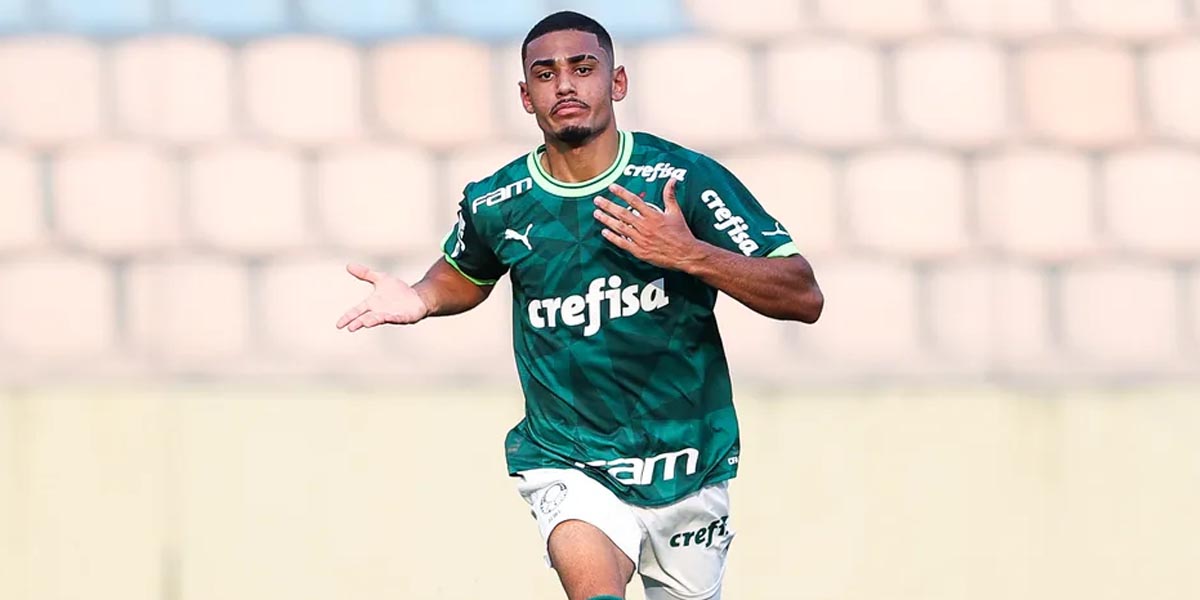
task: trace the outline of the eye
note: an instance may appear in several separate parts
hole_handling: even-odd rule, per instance
[[[593,68],[589,66],[579,66],[576,70],[578,74],[586,76],[592,72]]]
[[[542,71],[535,76],[542,81],[548,81],[552,78],[553,74],[551,71]]]

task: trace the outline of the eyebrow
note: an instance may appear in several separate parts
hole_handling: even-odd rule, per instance
[[[590,59],[596,62],[600,62],[598,58],[594,55],[585,53],[569,57],[565,59],[568,64],[576,64]],[[540,66],[549,67],[553,67],[557,60],[553,58],[547,58],[533,61],[530,66],[531,69]]]

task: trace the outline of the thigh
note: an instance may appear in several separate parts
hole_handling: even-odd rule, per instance
[[[668,506],[651,508],[641,508],[634,510],[645,531],[639,569],[646,591],[646,600],[719,600],[729,547],[735,534],[730,519],[730,507],[727,482],[721,482],[704,488],[696,493]]]
[[[535,469],[518,473],[518,491],[530,506],[532,516],[536,519],[543,541],[549,544],[552,534],[560,524],[572,521],[587,523],[599,531],[635,565],[639,559],[642,531],[630,507],[619,500],[611,491],[576,469]],[[551,558],[547,552],[547,562]]]

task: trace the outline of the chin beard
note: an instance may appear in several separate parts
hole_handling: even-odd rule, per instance
[[[578,147],[583,145],[598,133],[595,129],[589,127],[572,125],[555,132],[554,137],[561,142],[571,147]]]

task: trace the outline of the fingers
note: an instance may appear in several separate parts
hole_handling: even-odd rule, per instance
[[[596,197],[594,203],[599,209],[610,216],[633,227],[641,217],[603,197]]]
[[[617,184],[613,184],[609,186],[609,191],[626,201],[629,205],[643,214],[647,214],[647,205],[640,197],[621,186]]]
[[[373,284],[377,282],[381,275],[381,274],[359,263],[351,263],[347,265],[347,271],[355,277],[363,281]]]
[[[349,332],[353,332],[363,328],[371,328],[387,322],[384,316],[377,312],[369,311],[350,322],[347,328]]]
[[[368,307],[366,301],[364,301],[347,310],[338,320],[336,326],[338,329],[342,329],[368,310]]]
[[[637,256],[637,251],[639,248],[636,243],[629,239],[620,235],[609,229],[604,229],[600,232],[606,240],[620,248]]]
[[[668,213],[675,212],[679,212],[680,208],[677,201],[675,190],[677,179],[672,176],[667,182],[664,187],[663,195],[665,208],[664,212]]]
[[[607,213],[601,210],[594,210],[594,218],[611,231],[618,232],[622,235],[627,236],[637,231],[635,226],[631,224],[614,217]],[[623,213],[629,211],[620,210]]]

